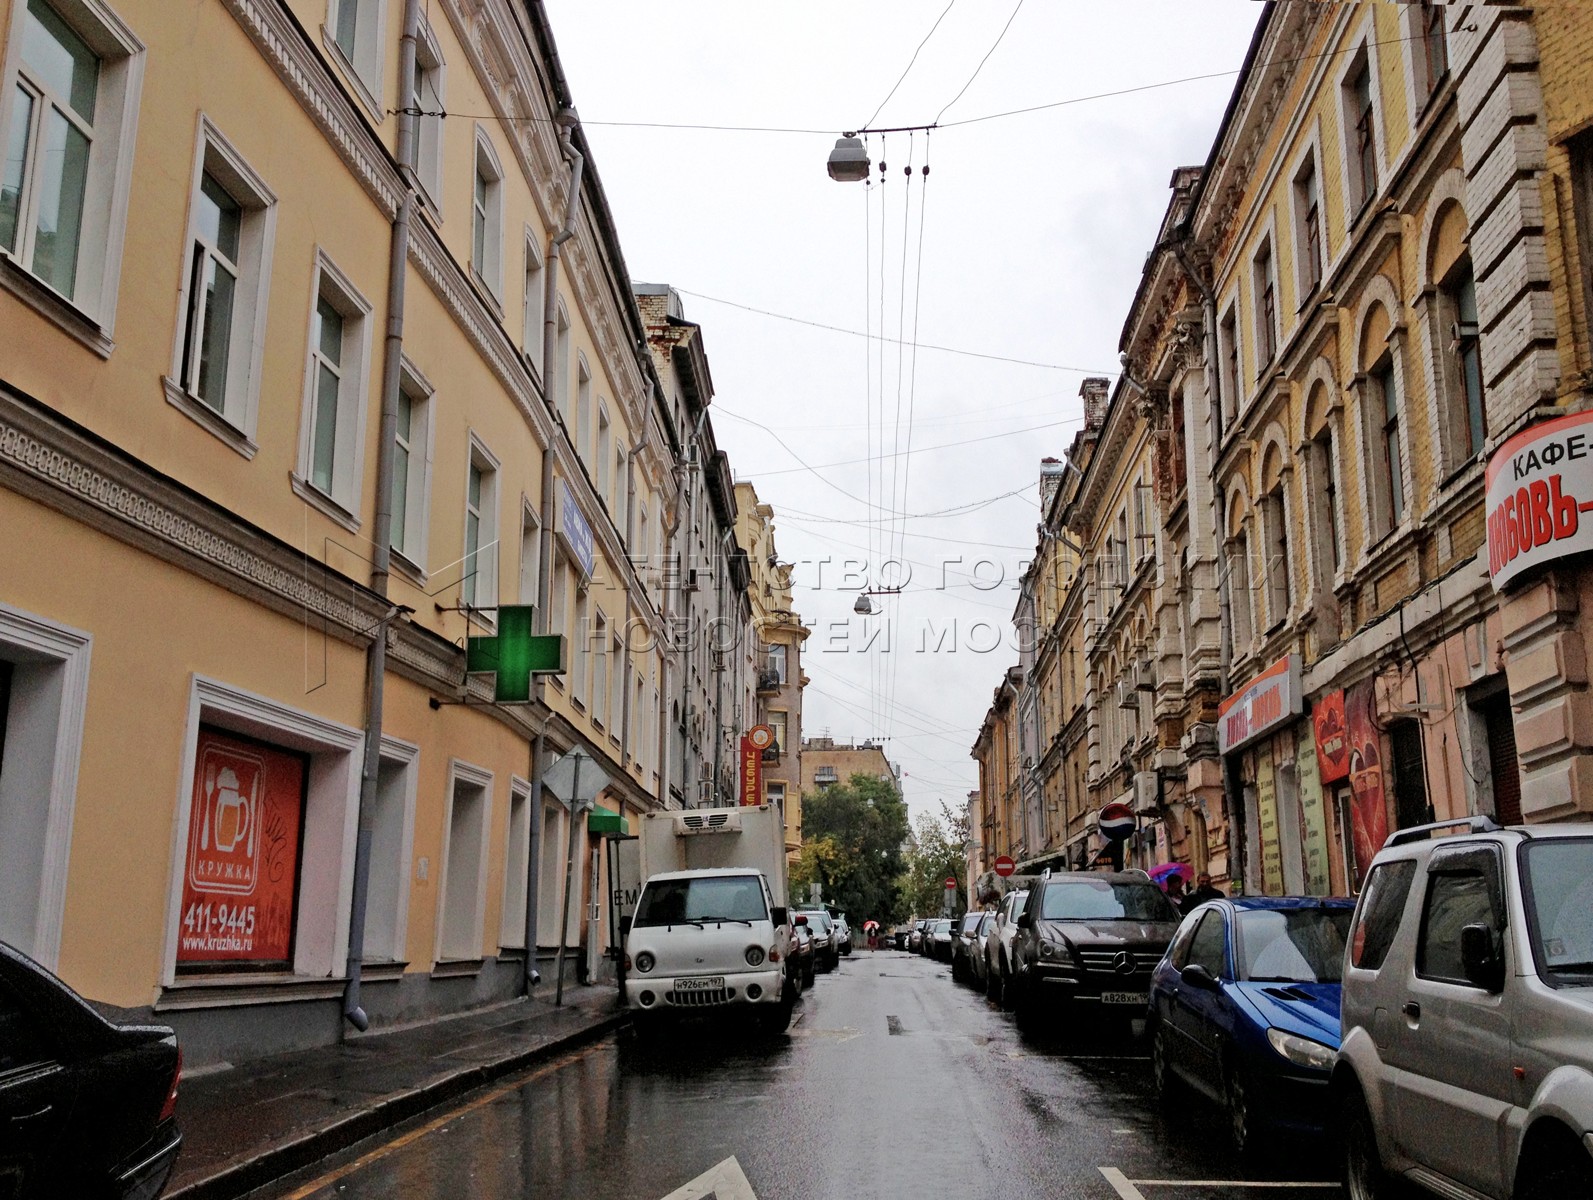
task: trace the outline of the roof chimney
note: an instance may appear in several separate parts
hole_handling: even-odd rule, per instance
[[[1042,518],[1049,513],[1054,496],[1061,486],[1067,469],[1065,464],[1056,457],[1048,456],[1041,459],[1040,468],[1039,489]]]
[[[1103,425],[1107,407],[1110,382],[1107,378],[1091,376],[1084,379],[1079,393],[1083,399],[1085,432],[1097,432]]]

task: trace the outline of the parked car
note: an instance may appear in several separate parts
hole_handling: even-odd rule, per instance
[[[1479,816],[1458,836],[1433,836],[1454,826],[1428,825],[1394,833],[1375,857],[1356,908],[1342,990],[1343,1041],[1330,1083],[1342,1125],[1346,1184],[1351,1200],[1378,1200],[1395,1194],[1399,1176],[1443,1195],[1541,1200],[1593,1195],[1593,825],[1559,825],[1503,828]]]
[[[982,992],[986,990],[987,959],[985,953],[987,939],[994,924],[996,914],[988,909],[979,913],[980,919],[976,926],[970,942],[967,963],[968,972],[964,980]]]
[[[837,933],[837,944],[840,955],[848,956],[852,953],[853,945],[852,931],[844,913],[836,913],[833,917]]]
[[[160,1195],[182,1144],[175,1117],[182,1058],[173,1029],[164,1026],[119,1025],[108,1022],[61,980],[16,950],[0,942],[0,1193],[21,1200],[28,1197],[105,1196],[142,1200]]]
[[[1235,1151],[1248,1154],[1274,1132],[1321,1134],[1329,1123],[1328,1079],[1338,1051],[1340,982],[1354,901],[1345,899],[1256,898],[1211,901],[1191,911],[1151,978],[1149,1028],[1154,1079],[1162,1100],[1171,1101],[1187,1088],[1226,1107]]]
[[[985,975],[986,995],[1010,1009],[1015,1001],[1015,990],[1009,986],[1012,942],[1017,931],[1016,920],[1027,898],[1027,888],[1009,892],[1003,899],[985,941],[986,970]]]
[[[937,961],[948,963],[952,962],[953,922],[950,918],[940,918],[933,922],[929,935],[929,956]]]
[[[973,976],[971,965],[975,936],[985,917],[985,913],[979,910],[973,910],[964,914],[962,918],[953,924],[950,950],[953,980],[967,983]]]
[[[815,959],[812,933],[808,926],[806,917],[797,913],[793,918],[793,936],[791,946],[791,977],[798,980],[803,989],[812,987],[815,981]]]
[[[815,969],[826,973],[835,970],[838,966],[840,954],[836,939],[836,927],[828,912],[821,908],[803,908],[795,911],[808,918],[808,926],[814,938]]]
[[[1034,1029],[1044,1020],[1064,1025],[1082,1016],[1130,1019],[1146,1016],[1150,977],[1177,931],[1180,917],[1161,889],[1141,873],[1065,872],[1045,874],[1029,889],[1012,947],[1012,979],[1020,1025]]]

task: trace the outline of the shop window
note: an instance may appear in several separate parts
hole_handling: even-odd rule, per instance
[[[57,6],[44,0],[28,0],[13,5],[12,33],[0,102],[0,263],[18,268],[49,291],[25,288],[20,293],[58,323],[74,309],[93,318],[102,333],[108,332],[114,307],[122,233],[125,227],[133,141],[145,48],[104,4]],[[51,301],[51,293],[71,304],[71,310]]]
[[[511,785],[509,815],[507,827],[499,944],[502,948],[525,949],[525,927],[531,827],[530,785],[522,780],[514,780]]]
[[[439,923],[436,957],[437,961],[467,961],[480,959],[486,879],[486,853],[490,811],[491,773],[455,761],[451,769],[443,851],[443,873],[439,885]]]
[[[1388,723],[1392,760],[1392,774],[1397,824],[1399,828],[1407,828],[1433,820],[1428,802],[1421,728],[1418,720],[1401,720]]]
[[[558,803],[544,801],[542,817],[543,825],[539,851],[537,890],[537,941],[539,946],[551,946],[557,944],[565,849],[563,831],[565,816]]]
[[[65,901],[65,888],[88,679],[90,636],[0,604],[0,939],[50,967],[55,965]]]

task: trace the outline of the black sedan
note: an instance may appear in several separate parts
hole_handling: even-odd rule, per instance
[[[181,1141],[174,1116],[182,1061],[174,1031],[167,1027],[111,1024],[51,973],[11,947],[0,942],[0,1199],[19,1200],[36,1197],[114,1197],[138,1200],[159,1196],[171,1172]]]

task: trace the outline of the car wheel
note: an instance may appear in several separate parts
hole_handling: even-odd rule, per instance
[[[766,1036],[775,1036],[785,1033],[791,1024],[794,1007],[794,998],[786,996],[776,1005],[758,1014],[758,1030]]]
[[[1151,1037],[1151,1056],[1153,1079],[1158,1101],[1165,1107],[1171,1108],[1180,1098],[1180,1082],[1171,1069],[1168,1057],[1167,1034],[1164,1026],[1157,1021]]]
[[[1230,1129],[1230,1139],[1235,1154],[1241,1157],[1254,1157],[1260,1149],[1263,1140],[1258,1136],[1258,1119],[1253,1092],[1243,1072],[1236,1067],[1229,1067],[1225,1082],[1225,1097]]]
[[[998,974],[987,964],[985,972],[984,985],[984,991],[987,998],[999,1002],[1000,991]]]
[[[1371,1116],[1363,1098],[1358,1092],[1352,1092],[1341,1108],[1344,1163],[1344,1186],[1350,1200],[1392,1200],[1394,1193],[1392,1181],[1382,1166]]]
[[[1566,1197],[1579,1196],[1593,1196],[1593,1159],[1573,1146],[1568,1147],[1559,1160],[1539,1167],[1527,1173],[1524,1183],[1515,1193],[1517,1200],[1562,1200]]]
[[[814,986],[816,977],[816,971],[811,959],[803,971],[803,981],[805,987],[810,988]]]

